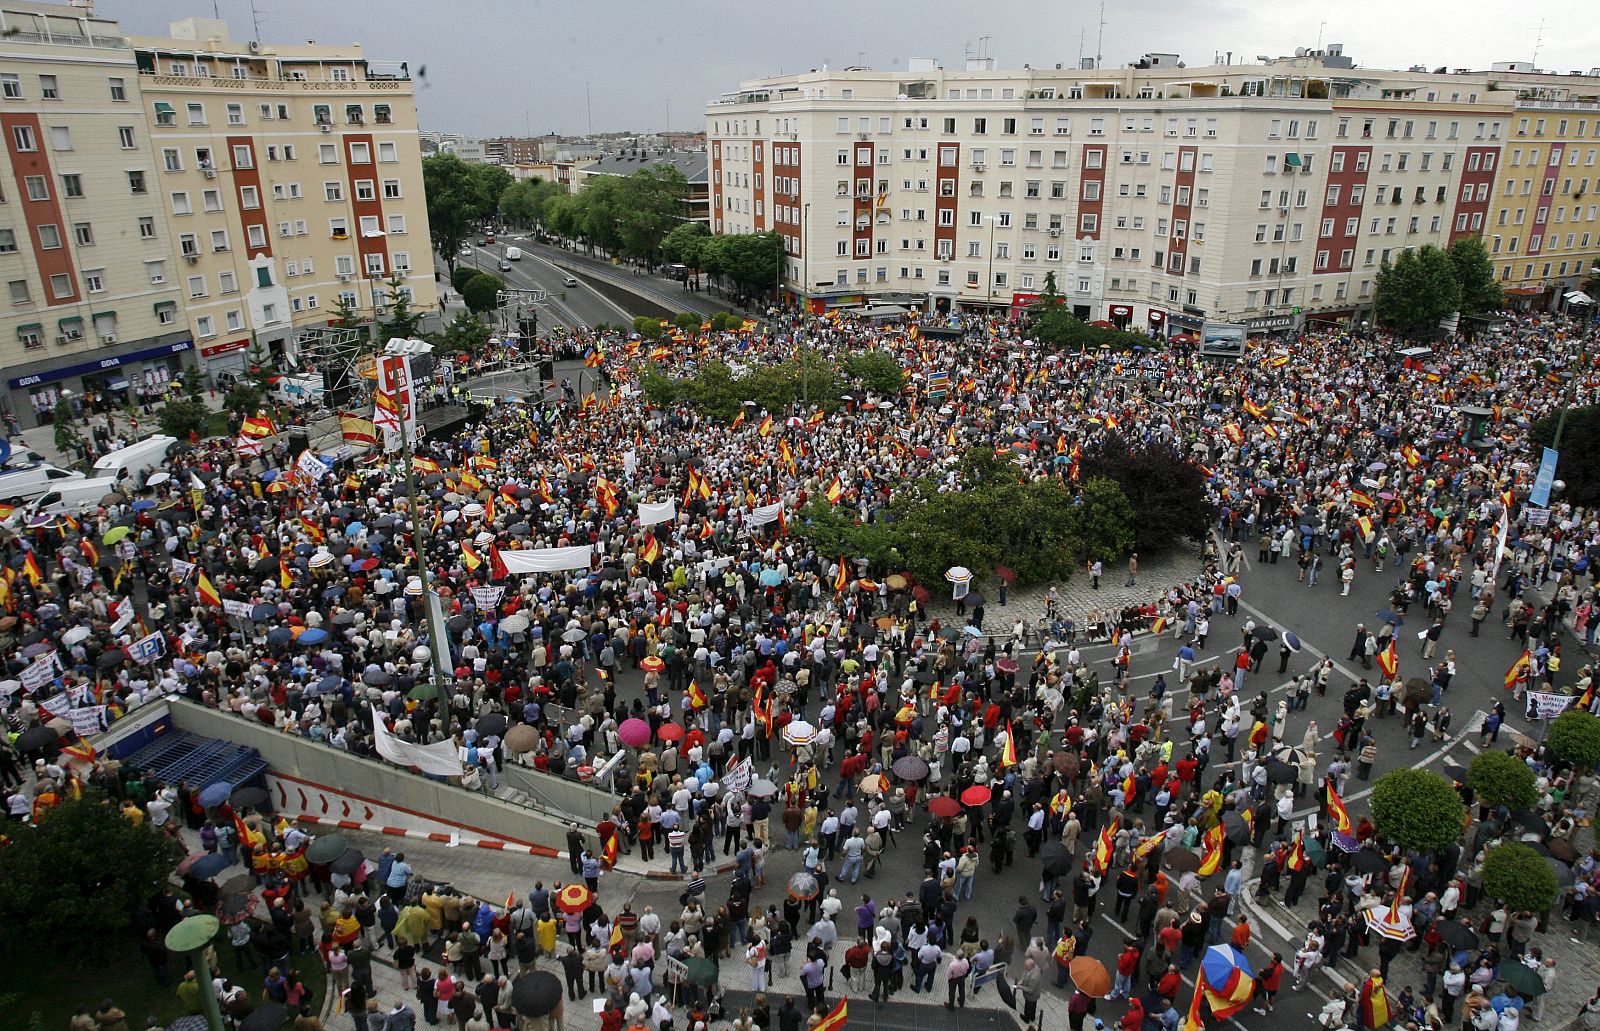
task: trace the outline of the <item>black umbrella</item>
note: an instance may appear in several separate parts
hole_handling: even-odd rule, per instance
[[[490,713],[480,718],[475,725],[478,734],[484,737],[495,736],[503,736],[508,726],[508,720],[505,715],[497,713]]]
[[[980,593],[976,592],[970,592],[966,599],[967,604],[973,608],[982,607],[986,604],[986,598]]]
[[[454,633],[459,633],[467,629],[471,625],[470,617],[464,614],[459,614],[449,618],[447,624],[447,628]]]
[[[519,976],[512,982],[510,1000],[512,1006],[520,1016],[531,1018],[546,1016],[554,1011],[562,1000],[563,988],[561,980],[549,971],[535,970]]]
[[[1267,780],[1273,784],[1292,784],[1298,779],[1298,767],[1273,757],[1267,761]]]
[[[1057,877],[1070,867],[1072,858],[1063,843],[1058,840],[1051,840],[1043,845],[1039,854],[1043,872],[1051,877]]]
[[[364,857],[360,851],[354,848],[348,848],[328,865],[334,873],[349,875],[359,868],[364,861]]]
[[[1543,837],[1550,833],[1549,826],[1539,815],[1528,809],[1521,809],[1512,813],[1510,818],[1511,822]]]
[[[1276,629],[1270,626],[1259,626],[1253,632],[1254,637],[1263,641],[1270,642],[1278,639],[1279,633]]]
[[[234,808],[239,809],[264,805],[269,801],[270,796],[264,788],[253,786],[247,786],[235,790],[231,796],[230,802]]]
[[[1441,921],[1434,925],[1439,937],[1455,951],[1474,951],[1480,946],[1480,939],[1471,927],[1458,921]]]
[[[937,673],[931,670],[919,670],[913,674],[913,680],[916,684],[923,685],[929,685],[937,681],[939,678]]]
[[[310,863],[322,864],[334,861],[349,848],[347,841],[338,833],[320,834],[307,846],[304,858]]]
[[[1555,875],[1559,886],[1563,891],[1573,886],[1575,879],[1575,875],[1571,866],[1553,856],[1545,856],[1544,860]]]
[[[919,756],[906,755],[895,761],[892,766],[892,773],[904,780],[915,782],[925,779],[931,771],[929,764]]]
[[[34,726],[23,732],[16,740],[15,745],[18,751],[25,753],[44,749],[56,744],[60,738],[58,732],[52,728],[44,726]]]
[[[1458,784],[1465,784],[1468,774],[1466,769],[1457,765],[1445,763],[1442,771],[1445,776]]]
[[[268,1003],[250,1013],[237,1025],[238,1031],[277,1031],[288,1019],[288,1012],[285,1006],[277,1003]]]
[[[1251,836],[1250,828],[1245,823],[1242,816],[1236,811],[1231,810],[1224,813],[1222,821],[1226,837],[1231,841],[1237,844],[1247,842]]]
[[[1357,850],[1353,855],[1352,864],[1358,872],[1366,874],[1375,874],[1380,873],[1387,869],[1389,865],[1388,861],[1373,849],[1362,848]]]
[[[126,653],[119,650],[109,650],[101,653],[96,662],[97,667],[103,670],[114,668],[122,664],[126,657]]]

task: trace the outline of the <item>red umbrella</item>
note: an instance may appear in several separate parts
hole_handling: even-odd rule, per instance
[[[989,802],[992,796],[990,788],[980,785],[973,785],[961,793],[960,800],[962,804],[975,807],[983,805]]]
[[[939,795],[929,800],[928,809],[933,816],[943,818],[951,818],[960,812],[960,804],[951,796]]]
[[[660,672],[664,670],[665,664],[663,660],[657,656],[652,655],[641,660],[640,668],[648,672]]]
[[[660,740],[669,742],[681,740],[684,735],[684,727],[675,723],[668,722],[662,724],[657,728],[656,735]]]
[[[931,599],[931,595],[927,588],[918,585],[912,588],[912,593],[914,598],[921,604],[925,605],[929,603]]]
[[[918,458],[927,458],[931,454],[930,449],[924,446],[920,446],[913,449],[914,456]]]
[[[997,577],[1006,584],[1013,584],[1017,578],[1015,572],[1006,566],[1000,565],[995,567],[994,571]]]
[[[594,899],[594,894],[586,885],[579,883],[571,883],[562,887],[556,896],[556,907],[562,911],[569,913],[579,913],[587,909]]]

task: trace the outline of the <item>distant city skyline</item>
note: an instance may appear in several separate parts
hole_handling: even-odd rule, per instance
[[[935,57],[950,70],[982,52],[1006,68],[1069,66],[1100,51],[1105,66],[1124,66],[1146,52],[1178,53],[1189,66],[1209,65],[1231,50],[1235,63],[1338,42],[1360,67],[1488,68],[1493,61],[1533,61],[1560,74],[1600,66],[1600,26],[1573,0],[1527,4],[1509,10],[1486,0],[1425,0],[1400,6],[1380,0],[1348,0],[1338,8],[1252,2],[1205,6],[1162,0],[1106,10],[1102,26],[1097,5],[1045,6],[1023,0],[994,0],[980,5],[949,0],[898,0],[865,7],[840,0],[820,0],[780,20],[770,5],[736,5],[700,11],[678,1],[612,0],[609,14],[558,0],[459,0],[449,9],[467,25],[466,31],[430,32],[441,7],[425,0],[256,0],[262,40],[273,42],[361,43],[370,59],[406,61],[416,79],[420,127],[481,137],[703,129],[705,104],[744,79],[817,67],[861,64],[880,69],[904,68],[908,57]],[[249,0],[99,0],[97,14],[118,19],[130,35],[165,35],[170,21],[221,14],[236,41],[254,36]]]

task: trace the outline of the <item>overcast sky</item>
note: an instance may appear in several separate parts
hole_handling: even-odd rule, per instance
[[[704,104],[746,77],[860,63],[879,69],[903,68],[907,57],[933,56],[952,70],[983,45],[1001,67],[1071,65],[1096,53],[1100,4],[1011,0],[800,0],[778,21],[774,0],[708,4],[665,0],[256,0],[263,39],[276,42],[362,43],[370,60],[406,60],[418,79],[417,101],[422,128],[483,136],[704,127]],[[1563,72],[1600,66],[1600,20],[1579,0],[1533,0],[1513,5],[1480,0],[1351,0],[1324,4],[1259,0],[1127,0],[1106,5],[1101,52],[1107,66],[1127,64],[1147,52],[1176,52],[1192,67],[1232,50],[1235,61],[1338,41],[1361,67],[1485,67],[1497,60],[1538,60],[1539,67]],[[129,34],[164,34],[169,21],[219,10],[237,40],[252,39],[250,0],[98,0],[97,14],[118,19]]]

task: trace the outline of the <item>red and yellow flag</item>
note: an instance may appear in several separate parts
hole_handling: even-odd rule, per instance
[[[1504,690],[1513,691],[1518,681],[1528,676],[1531,670],[1531,653],[1526,649],[1507,671],[1504,677]]]
[[[774,425],[774,419],[769,415],[764,417],[758,428],[758,434],[764,438],[770,435]]]
[[[1201,864],[1196,873],[1201,877],[1206,877],[1212,875],[1220,868],[1223,852],[1224,830],[1220,823],[1206,833],[1204,840],[1204,849]]]
[[[35,553],[30,550],[26,555],[22,571],[26,579],[34,586],[40,585],[43,580],[43,574]]]
[[[1393,678],[1396,674],[1398,667],[1398,657],[1394,638],[1391,637],[1386,648],[1376,656],[1379,665],[1386,677]]]
[[[1008,718],[1006,728],[1006,738],[1005,743],[1001,751],[999,765],[1001,769],[1016,765],[1018,762],[1014,731],[1012,727],[1012,723]]]
[[[1101,832],[1094,847],[1091,860],[1096,872],[1102,874],[1109,868],[1114,854],[1115,840],[1119,825],[1118,817],[1113,817],[1111,821]]]
[[[693,710],[699,710],[707,707],[708,701],[703,691],[696,681],[691,681],[687,689],[686,694],[690,701]]]
[[[1353,834],[1353,824],[1343,803],[1336,791],[1331,778],[1326,784],[1326,801],[1334,831],[1348,835]]]
[[[220,596],[204,571],[200,570],[198,574],[197,586],[196,588],[199,601],[204,604],[219,608],[223,607]]]
[[[646,534],[639,551],[640,560],[646,564],[653,564],[660,558],[661,548],[653,534]]]
[[[840,502],[843,494],[842,484],[839,476],[836,474],[826,490],[826,496],[830,503],[836,505]]]
[[[476,552],[468,541],[463,540],[459,543],[463,562],[469,571],[476,571],[483,564],[483,560]]]
[[[811,1031],[839,1031],[847,1025],[848,1007],[848,999],[842,996],[839,1001],[827,1015],[813,1027]]]

